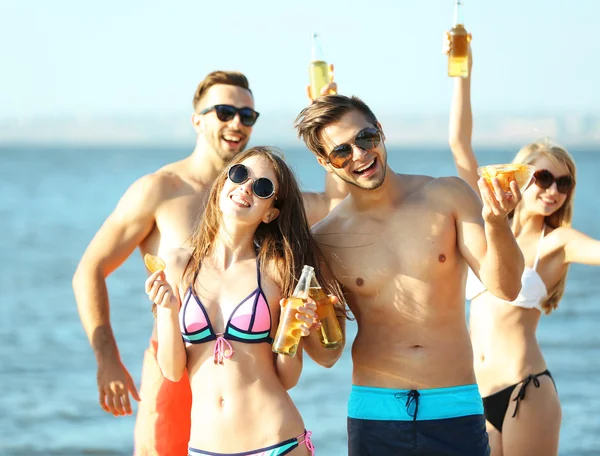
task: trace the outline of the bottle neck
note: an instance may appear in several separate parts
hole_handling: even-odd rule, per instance
[[[454,26],[461,25],[465,26],[464,25],[463,10],[462,4],[462,0],[455,0],[454,5]]]
[[[312,61],[324,61],[324,57],[320,43],[320,40],[317,34],[313,32],[312,39],[312,47],[311,45],[312,50],[311,55]]]
[[[304,298],[308,297],[308,294],[310,287],[311,282],[314,275],[314,270],[311,266],[305,265],[302,271],[301,276],[295,288],[293,296],[298,297]]]

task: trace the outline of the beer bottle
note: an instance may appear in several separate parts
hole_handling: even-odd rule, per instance
[[[448,77],[460,77],[465,78],[469,76],[468,67],[468,56],[469,36],[464,26],[462,7],[462,0],[454,0],[454,25],[449,32],[451,45],[448,57]]]
[[[317,306],[317,312],[321,325],[318,333],[321,343],[325,349],[334,350],[343,344],[343,334],[338,320],[336,314],[335,309],[329,297],[325,294],[317,280],[315,275],[313,275],[309,291],[309,297],[315,301]]]
[[[330,74],[328,65],[324,58],[320,43],[319,36],[315,33],[312,34],[312,59],[309,65],[309,72],[311,96],[313,100],[321,96],[321,89],[330,82]]]
[[[309,295],[309,290],[312,279],[314,275],[314,268],[305,264],[303,268],[301,276],[296,286],[292,296],[286,299],[285,303],[281,310],[280,322],[278,327],[272,349],[276,353],[291,356],[295,356],[302,333],[300,328],[303,322],[296,318],[297,309],[304,304],[306,299]]]

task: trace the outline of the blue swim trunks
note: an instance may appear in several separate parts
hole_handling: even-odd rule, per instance
[[[489,456],[490,451],[483,412],[483,404],[477,385],[468,385],[444,388],[417,390],[400,390],[359,386],[353,384],[348,405],[348,436],[349,456],[391,456],[395,455],[412,456]]]

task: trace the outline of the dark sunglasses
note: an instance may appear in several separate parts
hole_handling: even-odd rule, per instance
[[[259,115],[259,113],[248,107],[241,108],[237,108],[233,106],[224,104],[222,105],[217,105],[211,106],[199,112],[200,116],[206,114],[214,109],[219,120],[223,122],[228,122],[234,118],[236,114],[239,114],[241,123],[244,125],[249,127],[254,125]]]
[[[362,130],[355,136],[353,143],[348,143],[339,145],[333,148],[328,157],[327,163],[331,164],[334,168],[344,168],[351,161],[353,153],[352,144],[361,149],[367,151],[375,148],[381,143],[381,132],[376,128],[370,127]]]
[[[263,199],[267,199],[274,195],[275,191],[275,187],[273,183],[270,179],[262,177],[263,178],[253,179],[252,189],[254,194],[259,198]],[[250,179],[248,170],[246,166],[242,164],[234,164],[229,169],[227,174],[230,181],[236,184],[241,185]]]
[[[567,175],[561,176],[557,178],[548,170],[539,170],[534,173],[535,180],[535,184],[539,187],[543,189],[547,189],[552,186],[552,185],[556,181],[558,193],[559,192],[563,194],[568,194],[573,188],[575,184],[571,176]]]

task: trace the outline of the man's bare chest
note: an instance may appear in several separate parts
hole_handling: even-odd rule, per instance
[[[186,194],[173,197],[165,201],[158,210],[156,216],[156,229],[160,234],[161,244],[165,244],[171,247],[179,247],[187,243],[190,237],[200,223],[205,205],[205,194]]]
[[[454,216],[436,212],[412,214],[393,214],[387,221],[375,223],[367,219],[346,228],[344,232],[330,235],[328,244],[324,247],[333,273],[347,290],[366,296],[378,295],[388,289],[397,289],[404,286],[416,287],[420,283],[430,283],[442,277],[448,269],[456,266],[458,254]],[[317,238],[321,243],[325,236]]]

